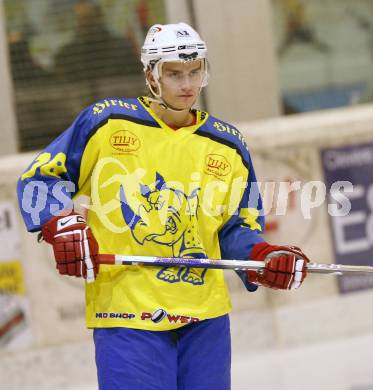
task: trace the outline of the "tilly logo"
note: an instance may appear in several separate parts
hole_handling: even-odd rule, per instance
[[[231,171],[231,165],[225,157],[221,155],[215,154],[208,154],[205,159],[205,172],[208,174],[214,175],[216,177],[220,177],[228,175]]]
[[[137,151],[140,147],[141,143],[138,137],[134,134],[127,130],[120,130],[112,135],[110,139],[111,146],[115,149],[123,153],[129,153]]]

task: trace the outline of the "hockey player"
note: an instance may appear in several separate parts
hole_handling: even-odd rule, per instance
[[[235,127],[204,112],[192,108],[208,79],[207,49],[197,32],[185,23],[151,26],[140,54],[150,95],[137,98],[108,98],[93,104],[81,113],[67,130],[41,153],[21,176],[18,186],[22,214],[29,231],[40,231],[45,241],[53,246],[57,269],[61,274],[86,278],[86,312],[87,326],[93,329],[100,389],[152,390],[156,389],[225,390],[230,388],[230,332],[228,315],[231,305],[222,270],[164,267],[98,265],[98,253],[169,256],[198,258],[252,259],[266,261],[264,272],[238,272],[247,290],[254,291],[261,285],[276,289],[298,288],[306,275],[306,256],[297,248],[267,244],[261,236],[264,220],[254,170],[244,138]],[[75,211],[71,200],[88,199],[84,217]],[[45,206],[36,213],[21,205],[37,204],[39,198]]]

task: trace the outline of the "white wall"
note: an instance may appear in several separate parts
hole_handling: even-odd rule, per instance
[[[192,21],[187,2],[187,0],[165,0],[165,2],[167,17],[169,23],[173,23],[184,22],[189,24],[193,22]]]
[[[272,11],[269,0],[235,0],[230,2],[223,0],[204,0],[194,2],[198,27],[203,39],[207,42],[211,67],[211,74],[210,83],[207,89],[208,107],[211,114],[230,122],[244,121],[277,116],[280,112],[279,101],[279,91],[277,69],[272,32]]]
[[[209,85],[205,91],[207,102],[207,107],[210,113],[227,121],[243,121],[276,116],[280,113],[277,69],[272,32],[272,11],[269,0],[236,0],[229,2],[222,0],[194,0],[194,4],[196,28],[202,37],[207,43],[211,68],[211,75]],[[166,3],[169,22],[174,23],[182,21],[192,23],[193,19],[190,15],[186,0],[168,0]]]

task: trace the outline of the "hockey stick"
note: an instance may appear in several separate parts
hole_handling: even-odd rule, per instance
[[[137,256],[116,255],[108,254],[100,254],[98,257],[98,264],[125,265],[138,265],[161,266],[171,266],[199,268],[225,269],[236,270],[253,270],[257,271],[262,269],[265,267],[265,263],[261,261],[245,260],[225,260],[203,259],[173,257]],[[366,274],[373,273],[373,266],[359,266],[335,264],[311,263],[307,263],[307,271],[311,273],[334,274],[338,275],[349,274]]]

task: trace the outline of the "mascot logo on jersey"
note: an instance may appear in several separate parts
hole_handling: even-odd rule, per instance
[[[120,189],[120,197],[122,214],[126,223],[130,228],[134,238],[139,244],[144,245],[148,242],[170,247],[172,251],[172,257],[206,258],[198,232],[197,226],[199,202],[198,194],[199,188],[193,190],[191,194],[187,195],[182,191],[169,186],[161,175],[157,173],[154,189],[144,185],[140,185],[142,201],[135,212],[128,203],[123,185]],[[157,278],[168,283],[186,282],[195,285],[203,285],[207,269],[164,267],[157,273]]]

